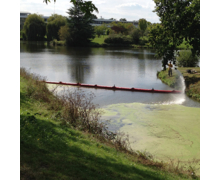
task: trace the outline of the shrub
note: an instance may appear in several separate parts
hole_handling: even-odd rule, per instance
[[[140,39],[141,34],[139,29],[135,29],[130,32],[130,36],[132,37],[132,40],[134,44],[138,44]]]
[[[191,50],[181,50],[180,52],[179,50],[179,55],[177,57],[177,65],[180,67],[195,67],[199,61],[199,60],[198,56],[193,56]]]
[[[105,43],[114,44],[132,44],[132,39],[129,37],[123,35],[119,35],[111,34],[112,35],[108,35],[110,36],[104,40]]]

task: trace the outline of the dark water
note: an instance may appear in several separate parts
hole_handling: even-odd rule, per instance
[[[157,79],[156,72],[161,70],[161,58],[155,58],[155,54],[153,50],[142,49],[122,48],[79,48],[57,47],[53,47],[42,44],[30,43],[20,43],[20,66],[28,69],[32,72],[40,75],[44,77],[49,81],[78,82],[88,84],[94,84],[112,86],[114,85],[120,87],[130,87],[151,89],[151,88],[163,90],[168,90],[173,89],[162,83],[160,79]],[[102,106],[111,104],[139,102],[149,104],[181,104],[193,107],[199,107],[199,103],[192,100],[183,94],[163,94],[153,93],[133,92],[89,89],[83,88],[84,91],[93,92],[96,96],[94,102]]]

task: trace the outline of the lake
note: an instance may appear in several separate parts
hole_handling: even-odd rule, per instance
[[[136,150],[148,151],[160,159],[167,159],[171,158],[183,160],[200,159],[200,103],[188,98],[184,93],[180,94],[172,94],[152,93],[121,91],[103,90],[99,89],[83,88],[85,92],[93,92],[96,96],[93,102],[98,105],[104,112],[102,120],[110,120],[109,129],[113,131],[119,130],[129,134],[132,148]],[[171,90],[174,89],[161,82],[156,75],[162,68],[161,58],[155,58],[155,51],[148,49],[118,48],[93,48],[87,47],[81,48],[53,47],[40,43],[27,43],[21,42],[20,47],[20,66],[44,77],[49,81],[59,81],[66,82],[104,85],[109,86],[128,87],[165,90]],[[184,82],[182,82],[182,90],[184,90]],[[72,87],[73,90],[78,87]]]

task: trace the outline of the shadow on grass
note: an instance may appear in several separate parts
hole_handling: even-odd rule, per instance
[[[42,120],[40,116],[22,115],[20,117],[20,167],[21,179],[90,179],[151,179],[155,180],[168,179],[157,174],[157,171],[143,170],[137,168],[130,165],[126,165],[122,163],[115,153],[115,156],[109,154],[105,151],[112,151],[108,147],[102,150],[97,151],[97,155],[96,153],[95,144],[85,139],[81,138],[82,134],[76,131],[55,124],[49,121]],[[105,152],[105,155],[101,154]]]

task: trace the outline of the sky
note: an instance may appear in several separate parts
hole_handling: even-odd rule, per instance
[[[112,18],[118,20],[121,18],[126,18],[127,21],[140,20],[138,19],[144,18],[152,23],[159,23],[159,17],[155,14],[157,13],[151,12],[154,10],[155,4],[153,0],[99,0],[92,0],[93,4],[98,8],[99,12],[98,14],[94,12],[95,15],[99,18],[109,19]],[[66,12],[72,5],[69,0],[56,0],[55,4],[53,0],[50,1],[52,2],[47,4],[43,3],[43,0],[20,0],[20,11],[26,11],[31,13],[35,13],[42,14],[45,16],[49,16],[54,13],[59,14],[65,16],[69,16]]]

